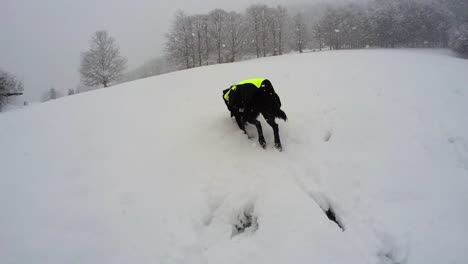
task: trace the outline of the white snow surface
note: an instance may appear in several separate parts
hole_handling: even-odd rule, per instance
[[[468,263],[468,61],[451,57],[443,50],[357,50],[321,52],[280,56],[181,71],[72,96],[0,115],[0,263],[265,263],[422,263]],[[249,126],[248,132],[256,138],[248,140],[230,117],[222,98],[222,90],[244,79],[262,77],[270,79],[281,98],[289,122],[278,121],[284,149],[281,153],[273,148],[273,131],[260,116],[268,146],[265,151],[258,145],[255,126]],[[233,231],[244,211],[251,213],[256,222],[239,234]],[[328,219],[324,212],[331,207],[344,229]]]

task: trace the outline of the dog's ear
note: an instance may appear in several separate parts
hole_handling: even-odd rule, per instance
[[[268,79],[266,79],[262,82],[261,87],[264,87],[267,91],[271,89],[272,91],[273,89],[273,87],[271,83]]]

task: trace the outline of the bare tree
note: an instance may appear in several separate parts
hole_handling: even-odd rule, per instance
[[[196,55],[197,53],[196,48],[197,50],[196,44],[195,25],[194,26],[195,21],[194,16],[189,16],[187,20],[186,21],[187,31],[188,37],[187,35],[189,50],[189,54],[191,61],[191,67],[196,67],[197,63],[197,59]]]
[[[278,40],[277,41],[277,46],[276,48],[279,55],[282,55],[284,51],[284,44],[287,37],[288,29],[288,24],[289,18],[288,13],[286,8],[282,6],[278,6],[276,9],[276,28]]]
[[[192,21],[192,35],[194,38],[194,47],[195,49],[194,54],[198,61],[198,66],[202,66],[204,60],[206,65],[208,65],[209,56],[210,42],[208,29],[209,23],[208,25],[209,20],[207,15],[195,15],[191,17]]]
[[[365,3],[324,3],[292,8],[295,16],[289,17],[287,8],[280,6],[271,8],[266,5],[250,5],[243,14],[216,9],[207,15],[187,16],[183,15],[179,16],[176,29],[173,28],[167,42],[168,50],[167,57],[179,61],[180,65],[185,64],[186,68],[207,64],[216,57],[218,63],[237,60],[244,54],[254,54],[258,57],[262,56],[283,54],[285,49],[295,49],[302,53],[307,46],[321,48],[325,45],[333,49],[375,47],[449,47],[461,53],[468,53],[468,18],[467,14],[468,2],[464,0],[442,0],[438,1],[404,0],[398,1],[370,0]],[[210,57],[211,50],[216,50],[217,56]]]
[[[300,53],[302,53],[306,43],[306,26],[303,19],[302,15],[300,13],[294,16],[294,38],[297,49]]]
[[[116,81],[120,78],[126,66],[126,59],[122,56],[120,54],[119,48],[114,38],[110,36],[106,31],[97,31],[92,37],[90,43],[90,48],[91,49],[81,54],[81,65],[80,70],[82,82],[88,86],[95,86],[102,85],[107,88],[111,82]]]
[[[312,34],[319,46],[319,50],[321,51],[323,47],[325,32],[325,30],[322,24],[318,22],[312,26]]]
[[[241,51],[246,37],[247,29],[246,25],[243,23],[243,19],[242,15],[235,12],[230,12],[227,17],[226,22],[227,37],[226,40],[229,51],[229,61],[234,62]]]
[[[209,33],[209,18],[206,14],[203,18],[203,28],[202,32],[205,44],[205,60],[207,66],[209,63],[209,58],[211,47]]]
[[[250,26],[249,27],[250,29],[249,34],[252,39],[252,41],[254,44],[257,57],[258,59],[260,56],[260,46],[261,18],[262,6],[260,5],[253,5],[246,9],[247,18],[249,22]]]
[[[266,8],[266,24],[269,28],[268,35],[269,35],[266,40],[267,45],[271,47],[273,55],[274,56],[283,54],[284,48],[285,36],[287,35],[288,27],[288,19],[287,8],[280,6],[274,8]]]
[[[266,17],[267,25],[269,26],[271,43],[268,44],[271,44],[273,52],[273,56],[277,56],[279,52],[278,44],[279,36],[278,27],[279,23],[278,19],[279,15],[276,9],[274,8],[268,8],[267,10]]]
[[[199,15],[197,15],[192,17],[193,25],[193,32],[195,39],[195,40],[194,46],[196,50],[195,52],[197,58],[198,56],[198,66],[202,66],[203,58],[202,45],[203,47],[203,25],[204,19],[203,21],[203,16]]]
[[[260,8],[260,22],[261,28],[260,26],[261,34],[261,41],[263,53],[263,57],[266,57],[266,53],[268,38],[268,30],[270,19],[269,21],[268,14],[268,6],[264,5],[261,5]]]
[[[246,11],[247,21],[249,21],[249,35],[255,47],[257,58],[262,54],[265,58],[267,53],[267,49],[270,43],[269,43],[271,31],[271,27],[270,27],[272,20],[272,16],[270,8],[266,5],[251,5]]]
[[[217,52],[217,61],[218,63],[222,63],[222,51],[224,47],[225,44],[223,42],[224,39],[226,34],[226,22],[227,12],[221,9],[215,9],[209,13],[210,29],[210,35],[215,44],[215,45]]]
[[[172,25],[170,33],[166,34],[166,51],[169,57],[174,64],[181,66],[187,69],[192,67],[191,59],[194,58],[191,56],[192,50],[190,43],[192,38],[192,34],[190,24],[191,22],[189,17],[182,11],[178,11]]]
[[[18,81],[15,76],[7,72],[0,69],[0,111],[2,110],[5,105],[9,103],[8,98],[12,96],[18,96],[23,94],[24,87],[21,81]]]

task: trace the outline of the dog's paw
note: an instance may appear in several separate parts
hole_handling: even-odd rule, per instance
[[[280,152],[284,151],[283,150],[283,148],[281,144],[279,143],[275,143],[275,148]]]

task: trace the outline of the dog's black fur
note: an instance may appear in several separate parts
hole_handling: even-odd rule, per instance
[[[257,119],[260,114],[261,113],[269,125],[273,128],[274,134],[275,147],[280,151],[282,151],[282,147],[279,132],[278,125],[275,121],[275,118],[279,118],[287,121],[287,116],[281,109],[281,102],[279,97],[276,93],[270,81],[265,79],[262,83],[261,87],[259,88],[252,84],[247,84],[237,85],[235,90],[228,89],[224,90],[223,93],[223,99],[228,109],[231,113],[231,117],[235,117],[237,123],[240,129],[246,133],[245,126],[248,123],[252,124],[256,126],[260,145],[264,148],[266,147],[266,142],[264,138],[261,124]],[[230,90],[229,101],[224,98],[224,95]]]

